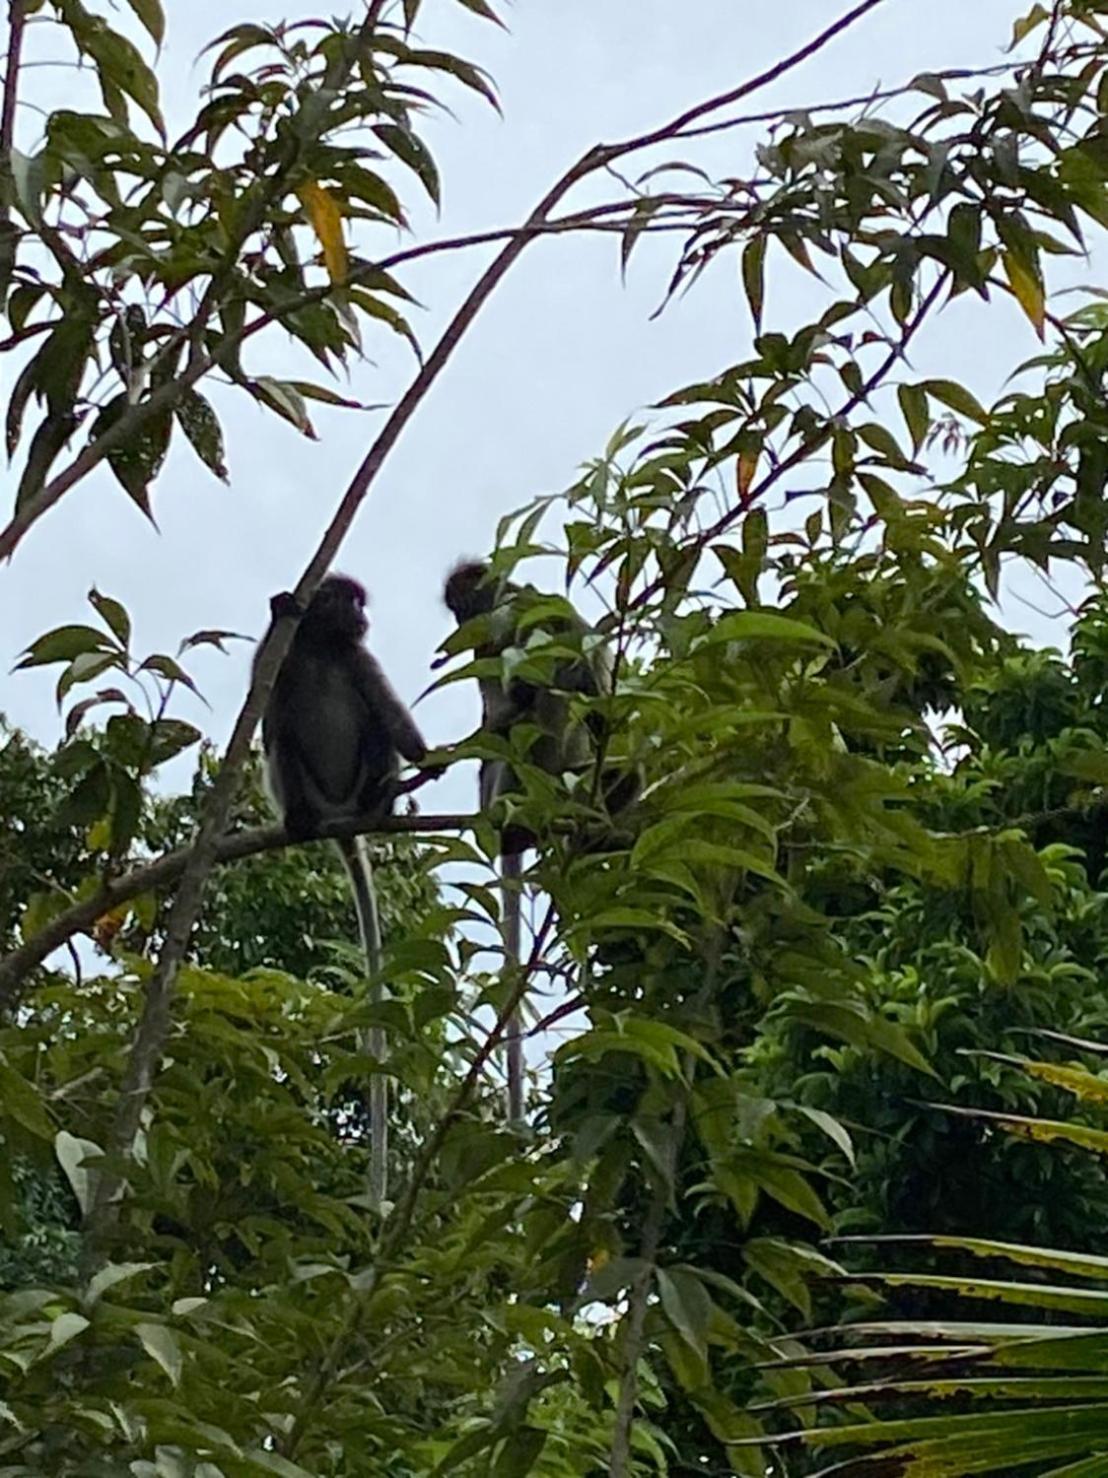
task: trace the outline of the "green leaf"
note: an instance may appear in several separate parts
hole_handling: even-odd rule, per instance
[[[49,1142],[53,1138],[54,1130],[41,1099],[32,1085],[6,1062],[0,1059],[0,1113],[14,1120],[35,1137]]]
[[[678,1268],[665,1269],[660,1267],[656,1271],[656,1279],[663,1309],[670,1323],[696,1353],[705,1359],[707,1350],[707,1337],[713,1306],[711,1298],[701,1281],[692,1272]]]
[[[45,152],[30,156],[13,147],[11,154],[11,170],[16,202],[28,223],[36,228],[42,224],[42,205],[46,184],[46,166],[47,158]]]
[[[160,48],[164,41],[165,27],[164,14],[160,0],[127,0],[132,9],[155,43]]]
[[[1010,49],[1014,49],[1024,39],[1037,28],[1049,20],[1050,14],[1047,8],[1041,3],[1036,3],[1028,13],[1014,22],[1013,27]]]
[[[756,334],[761,332],[763,306],[764,306],[764,273],[766,250],[766,238],[760,235],[754,237],[743,251],[741,264],[744,287],[753,318]]]
[[[925,440],[931,425],[927,394],[922,387],[903,384],[897,390],[899,404],[912,440],[913,452],[917,454]]]
[[[143,1272],[158,1267],[156,1263],[144,1262],[142,1263],[106,1264],[97,1271],[89,1282],[87,1294],[88,1304],[95,1304],[104,1293]]]
[[[69,1311],[60,1314],[51,1322],[48,1354],[52,1354],[82,1334],[90,1325],[90,1320],[77,1312]]]
[[[835,647],[834,641],[824,633],[805,623],[770,612],[758,610],[733,612],[721,617],[708,634],[696,640],[695,648],[710,646],[736,641],[779,641],[818,645],[829,648]]]
[[[96,1178],[99,1172],[96,1166],[87,1166],[83,1163],[86,1159],[99,1160],[103,1154],[102,1148],[91,1140],[76,1137],[63,1129],[54,1138],[55,1155],[71,1187],[83,1216],[90,1209]]]
[[[488,0],[458,0],[458,3],[468,10],[485,19],[489,20],[506,29],[503,22],[496,14]]]
[[[806,1001],[787,1005],[790,1018],[804,1021],[819,1030],[859,1046],[871,1046],[932,1077],[936,1076],[934,1070],[914,1046],[902,1029],[886,1019],[874,1016],[866,1017],[850,1006],[833,1002]]]
[[[152,122],[160,135],[165,137],[165,127],[160,111],[157,79],[145,62],[138,48],[126,37],[115,31],[100,17],[92,14],[77,0],[58,0],[60,11],[80,50],[92,59],[96,67],[106,108],[120,122],[125,122],[120,99],[124,96],[131,98]]]
[[[919,388],[952,409],[983,426],[988,424],[988,414],[972,394],[964,387],[953,381],[942,379],[932,379],[920,383]]]
[[[301,433],[310,439],[317,440],[318,436],[307,413],[303,398],[291,382],[277,379],[263,374],[252,381],[250,387],[256,399],[267,406],[298,429]]]
[[[93,627],[82,625],[73,625],[59,628],[35,640],[27,650],[16,668],[26,668],[71,661],[78,656],[89,653],[102,653],[116,650],[109,642],[104,632]]]
[[[32,439],[16,495],[16,510],[22,510],[42,492],[51,468],[77,427],[77,418],[71,414],[59,414],[51,412],[40,424]]]
[[[182,1353],[176,1335],[166,1325],[145,1322],[135,1325],[135,1332],[146,1351],[163,1369],[174,1387],[179,1386],[183,1363]]]
[[[94,587],[88,594],[89,601],[106,622],[122,648],[126,649],[129,643],[131,634],[131,621],[126,609],[120,602],[100,594]]]
[[[173,422],[172,412],[167,408],[150,415],[138,425],[125,440],[107,453],[107,461],[120,484],[144,514],[153,522],[149,496],[150,486],[162,467],[169,447]],[[128,397],[124,392],[107,403],[94,423],[91,434],[93,442],[101,437],[127,415],[131,408]]]
[[[434,203],[440,204],[441,188],[437,168],[432,157],[423,142],[411,131],[394,124],[378,124],[373,126],[373,131],[390,150],[416,174]]]
[[[229,482],[228,470],[224,460],[224,444],[222,430],[216,414],[209,401],[195,390],[189,390],[176,407],[175,414],[185,436],[203,463],[223,482]]]
[[[533,1472],[546,1444],[548,1434],[540,1428],[529,1426],[522,1426],[512,1433],[498,1449],[490,1472],[492,1478],[525,1478]]]

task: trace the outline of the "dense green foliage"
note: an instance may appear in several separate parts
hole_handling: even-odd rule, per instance
[[[1108,314],[1095,291],[1064,321],[1051,309],[1051,266],[1108,221],[1108,2],[1063,0],[1016,15],[1011,64],[977,76],[917,77],[873,107],[783,113],[762,130],[747,180],[706,181],[687,127],[738,100],[730,94],[642,139],[592,150],[548,195],[542,225],[575,183],[650,146],[657,169],[601,214],[628,258],[643,232],[678,242],[672,292],[733,250],[753,328],[740,360],[620,429],[570,489],[503,520],[497,561],[527,579],[533,554],[559,556],[571,598],[592,591],[615,659],[615,692],[571,701],[608,735],[585,774],[549,776],[528,759],[533,733],[472,737],[452,757],[508,755],[524,786],[516,806],[542,840],[525,873],[533,923],[520,963],[503,959],[493,824],[379,841],[386,931],[383,1004],[367,989],[342,876],[328,848],[264,849],[255,774],[203,748],[189,794],[167,798],[158,771],[203,737],[173,715],[191,649],[231,639],[217,630],[186,636],[175,654],[136,652],[129,613],[101,591],[23,653],[22,665],[56,668],[65,735],[50,755],[5,731],[0,763],[0,1472],[162,1478],[739,1473],[807,1473],[847,1451],[837,1474],[1108,1473],[1107,1262],[1095,1253],[1108,1207],[1104,997],[1108,608],[1102,595]],[[380,263],[382,232],[405,218],[393,181],[406,172],[437,197],[437,170],[417,129],[436,77],[491,95],[481,71],[416,39],[436,6],[411,0],[305,26],[234,25],[222,37],[194,127],[166,142],[150,53],[72,0],[14,0],[7,87],[34,91],[18,64],[23,21],[54,25],[96,74],[103,105],[54,111],[33,157],[7,146],[0,217],[4,302],[20,370],[8,395],[8,443],[22,470],[0,555],[102,461],[144,510],[173,433],[223,475],[223,433],[196,384],[213,369],[305,432],[308,399],[337,400],[330,388],[243,371],[239,345],[280,325],[330,371],[378,330],[411,335],[392,303],[407,291]],[[952,298],[974,293],[981,323],[1013,304],[1045,342],[995,407],[950,378],[917,378],[908,351]],[[1059,630],[1065,653],[1032,650],[1007,628],[1004,585],[1063,563],[1088,583],[1089,599]],[[555,595],[535,598],[496,675],[546,684],[586,643]],[[518,1004],[541,1034],[579,1012],[533,1090],[526,1128],[504,1123],[500,1046]],[[383,1073],[391,1096],[391,1199],[368,1195],[367,1085]],[[785,334],[775,327],[776,283],[801,270],[821,276],[820,317]],[[379,460],[483,300],[481,287],[393,413],[369,460]],[[610,828],[598,780],[612,763],[642,771],[641,798]],[[233,782],[230,832],[250,855],[226,867],[205,853],[204,830]],[[456,636],[447,683],[491,674]],[[871,0],[812,45],[858,40]],[[190,872],[145,869],[201,834]],[[153,44],[165,24],[159,0],[129,0]],[[540,232],[533,222],[498,258],[502,270]],[[208,871],[196,928],[187,898]],[[451,0],[489,20],[487,0]]]

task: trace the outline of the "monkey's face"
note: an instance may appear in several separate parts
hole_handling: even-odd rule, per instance
[[[307,610],[303,623],[316,638],[345,640],[359,642],[366,636],[369,624],[365,611],[366,591],[360,583],[348,577],[335,575],[327,577],[320,585]]]
[[[460,625],[479,616],[491,613],[495,603],[494,583],[489,578],[488,564],[476,561],[459,564],[450,574],[444,588],[444,598],[446,605]]]

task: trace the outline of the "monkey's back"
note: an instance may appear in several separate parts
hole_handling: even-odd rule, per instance
[[[374,712],[364,697],[352,659],[344,653],[329,652],[302,642],[293,661],[283,664],[266,716],[266,724],[280,723],[280,739],[298,753],[310,802],[321,820],[364,813],[391,802],[393,785],[400,769],[394,744],[380,715]]]

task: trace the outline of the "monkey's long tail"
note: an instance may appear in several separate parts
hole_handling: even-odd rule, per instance
[[[504,965],[510,978],[520,966],[522,893],[521,884],[521,852],[515,851],[501,856]],[[524,1121],[524,1069],[522,1001],[516,1007],[508,1023],[506,1038],[507,1112],[510,1127],[519,1127]]]
[[[351,839],[340,839],[337,843],[351,881],[367,975],[370,981],[368,1000],[372,1007],[384,1001],[385,987],[380,977],[382,948],[379,918],[372,868],[364,838],[360,836]],[[379,1212],[388,1194],[388,1081],[383,1069],[388,1040],[383,1026],[370,1026],[365,1045],[379,1067],[371,1076],[369,1087],[370,1157],[368,1184],[368,1198],[373,1209]]]

